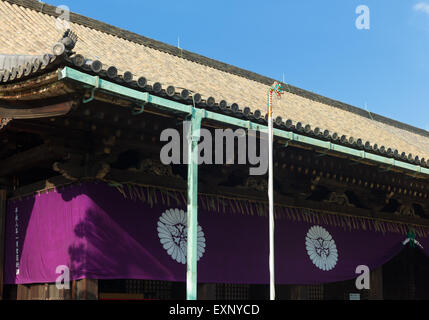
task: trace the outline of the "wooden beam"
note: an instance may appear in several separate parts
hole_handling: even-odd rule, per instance
[[[134,181],[134,182],[143,184],[148,185],[156,185],[161,187],[172,188],[181,190],[185,191],[187,185],[185,180],[179,178],[164,176],[160,176],[141,172],[113,169],[113,167],[107,175],[106,174],[106,179],[110,179],[114,181],[122,183]]]
[[[68,138],[72,137],[76,139],[84,139],[85,137],[84,132],[71,126],[64,126],[60,127],[55,125],[55,123],[51,123],[43,122],[39,120],[34,120],[25,119],[18,121],[14,121],[9,124],[7,128],[9,132],[15,132],[20,133],[22,132],[46,136],[51,136],[59,138]]]
[[[11,192],[10,195],[11,198],[18,197],[22,197],[33,194],[37,191],[52,189],[57,186],[62,186],[71,183],[72,181],[62,176],[55,176],[57,177],[48,178],[50,179],[40,181],[24,186],[21,187]]]
[[[61,157],[64,150],[58,150],[50,145],[44,144],[19,153],[18,153],[4,160],[0,161],[0,176],[9,175],[16,172],[23,170],[28,169],[39,163],[50,160],[53,160]]]
[[[4,189],[0,189],[0,300],[4,299],[3,298],[4,282],[4,266],[5,250],[4,252],[5,247],[4,242],[5,244],[5,229],[6,207],[6,201],[7,203],[6,190]]]
[[[78,180],[84,178],[92,178],[103,179],[110,170],[110,165],[102,161],[98,162],[93,162],[89,164],[82,166],[77,163],[73,160],[65,163],[54,162],[52,169],[62,174],[66,178],[72,180]]]
[[[383,300],[383,275],[382,266],[380,266],[380,267],[370,272],[370,284],[369,299],[372,300]]]
[[[371,210],[353,207],[345,207],[340,205],[318,201],[304,200],[278,194],[280,195],[276,195],[276,203],[297,208],[307,208],[331,213],[351,215],[357,217],[361,217],[398,223],[411,224],[422,226],[429,226],[429,219],[411,217],[399,216],[388,213],[376,212]],[[180,178],[175,177],[163,176],[134,171],[122,170],[111,168],[110,172],[105,176],[105,180],[123,183],[134,183],[144,185],[157,186],[161,188],[167,188],[186,191],[186,181]],[[243,199],[251,199],[255,201],[267,202],[265,192],[261,192],[244,188],[238,188],[223,186],[200,185],[199,193],[235,197]],[[34,192],[48,189],[70,183],[72,181],[61,176],[57,176],[26,186],[21,187],[10,194],[10,198],[33,194]]]
[[[29,108],[21,107],[8,107],[0,106],[0,118],[19,119],[27,119],[42,118],[59,116],[64,115],[70,112],[75,103],[74,101],[66,101],[68,102],[59,103],[47,106]]]

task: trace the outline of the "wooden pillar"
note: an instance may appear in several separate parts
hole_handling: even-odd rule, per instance
[[[24,285],[18,285],[17,294],[17,300],[47,300],[48,290],[47,284],[26,284]]]
[[[46,299],[51,300],[71,300],[72,296],[71,295],[71,289],[58,289],[55,283],[51,283],[47,285],[47,290]]]
[[[370,272],[370,285],[369,296],[369,300],[383,300],[383,275],[382,266],[380,266],[380,267]]]
[[[72,299],[75,300],[98,300],[98,280],[94,279],[83,279],[79,280],[73,281],[72,286]]]
[[[30,285],[17,285],[17,300],[29,300],[30,298]]]
[[[216,300],[216,284],[206,283],[199,283],[198,286],[198,300]]]
[[[290,299],[293,300],[307,300],[308,298],[308,291],[306,286],[300,285],[291,285],[290,288]]]
[[[0,300],[3,300],[4,288],[4,274],[5,246],[5,229],[6,209],[6,203],[7,197],[6,190],[4,189],[0,189]]]
[[[414,300],[415,298],[416,291],[415,274],[415,257],[416,249],[414,248],[408,248],[407,255],[406,263],[408,274],[408,299],[410,300]]]

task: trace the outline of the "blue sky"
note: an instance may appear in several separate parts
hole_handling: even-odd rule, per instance
[[[179,1],[115,0],[44,0],[49,4],[66,5],[73,11],[172,45],[177,45],[179,36],[181,48],[280,80],[284,78],[286,82],[304,89],[363,108],[366,104],[368,110],[424,129],[429,130],[429,0],[279,0],[275,1],[231,0],[202,1],[184,0]],[[358,5],[366,5],[370,11],[370,30],[360,30],[356,28],[355,21],[359,15],[355,12]]]

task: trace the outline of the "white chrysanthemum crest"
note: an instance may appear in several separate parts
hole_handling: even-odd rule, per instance
[[[326,271],[332,270],[335,267],[338,260],[338,253],[336,245],[334,240],[331,235],[327,230],[320,226],[312,226],[307,233],[306,238],[306,249],[309,256],[313,263],[320,269]]]
[[[158,236],[163,247],[172,258],[179,263],[186,264],[187,242],[187,215],[183,210],[175,208],[177,209],[167,209],[160,217],[157,226]],[[197,233],[197,261],[201,258],[205,251],[205,246],[206,248],[204,233],[201,227],[198,224]]]

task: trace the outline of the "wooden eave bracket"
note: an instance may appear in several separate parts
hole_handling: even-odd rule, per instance
[[[70,112],[76,104],[74,100],[59,103],[46,106],[28,108],[22,107],[10,107],[0,106],[0,115],[1,123],[0,130],[3,126],[3,120],[10,119],[6,122],[8,122],[13,119],[26,119],[45,118],[50,117],[61,116],[66,114]]]

